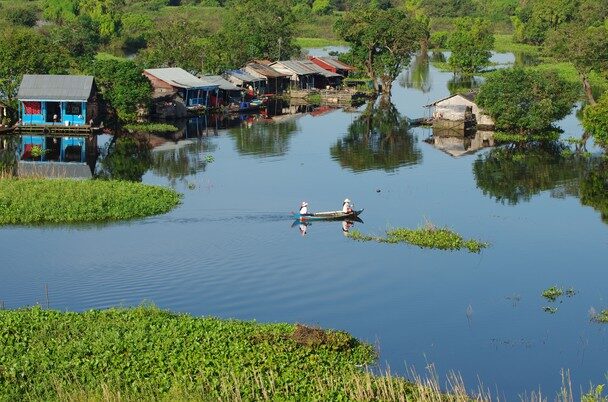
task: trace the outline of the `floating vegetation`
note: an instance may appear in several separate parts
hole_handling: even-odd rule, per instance
[[[132,133],[136,133],[157,134],[177,132],[178,128],[174,125],[163,123],[139,123],[137,124],[129,124],[124,126],[124,129]]]
[[[424,226],[416,229],[401,228],[391,229],[386,232],[386,237],[371,236],[364,234],[357,230],[353,230],[349,233],[349,237],[357,241],[375,241],[385,243],[406,243],[418,246],[422,248],[429,248],[445,250],[455,250],[466,249],[470,252],[474,253],[478,253],[484,248],[489,247],[488,243],[483,242],[473,239],[464,239],[462,236],[448,228],[439,228],[431,223],[427,222]]]
[[[562,288],[558,288],[557,286],[553,286],[543,291],[542,296],[552,302],[555,302],[558,298],[562,296],[564,292]]]
[[[546,312],[550,314],[555,314],[558,310],[558,308],[553,306],[545,306],[542,308],[544,312]]]
[[[596,310],[592,308],[592,311],[590,311],[591,321],[598,323],[602,323],[604,324],[608,323],[608,309],[604,309],[598,313],[594,311]]]
[[[203,161],[206,163],[213,163],[215,160],[214,156],[210,154],[208,154],[204,156]]]
[[[47,180],[43,179],[2,179],[0,183],[0,224],[28,224],[101,222],[134,219],[168,212],[180,203],[181,195],[172,189],[132,182],[108,180],[89,180],[85,181],[66,179]]]

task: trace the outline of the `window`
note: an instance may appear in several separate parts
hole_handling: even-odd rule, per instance
[[[30,115],[39,115],[42,113],[41,102],[29,101],[24,101],[23,104],[25,110],[25,114]]]
[[[66,113],[67,115],[71,115],[78,116],[82,114],[82,104],[78,102],[67,102],[66,109]]]

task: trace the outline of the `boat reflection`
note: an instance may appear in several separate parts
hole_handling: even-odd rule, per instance
[[[327,223],[331,224],[340,223],[341,231],[344,236],[347,236],[351,228],[357,223],[365,223],[360,217],[351,218],[340,220],[337,219],[333,220],[320,220],[314,221],[315,225],[319,223]],[[304,221],[299,219],[295,219],[291,226],[293,228],[297,228],[301,236],[307,236],[309,227],[313,225],[313,222],[309,221]]]

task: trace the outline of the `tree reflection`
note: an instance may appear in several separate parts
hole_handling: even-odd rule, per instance
[[[297,124],[294,116],[287,116],[288,121],[274,122],[257,122],[245,121],[238,127],[229,130],[229,135],[234,138],[237,150],[240,154],[264,157],[281,156],[287,152],[291,135],[297,131]]]
[[[404,88],[411,88],[419,90],[424,93],[427,93],[431,90],[432,84],[430,73],[430,67],[429,58],[427,53],[423,53],[415,57],[407,70],[399,77],[399,84]]]
[[[195,139],[178,142],[175,146],[165,147],[155,149],[152,153],[152,169],[155,174],[168,178],[173,186],[178,181],[182,180],[189,176],[205,170],[211,159],[209,154],[204,153],[215,150],[215,146],[212,146],[208,140],[204,139]]]
[[[17,158],[16,154],[18,145],[20,138],[16,136],[0,136],[0,176],[5,175],[14,175],[17,162]]]
[[[472,76],[465,76],[454,74],[452,78],[448,80],[447,85],[450,94],[462,93],[471,91],[477,89],[482,83],[480,78]]]
[[[535,195],[545,191],[551,190],[554,196],[561,197],[565,195],[577,195],[577,189],[579,180],[593,163],[590,159],[564,152],[566,148],[561,143],[536,143],[523,146],[495,148],[484,156],[480,156],[473,164],[473,170],[477,185],[484,193],[500,202],[514,205],[522,201],[528,201]]]
[[[101,162],[101,169],[97,176],[116,180],[141,181],[142,177],[151,165],[151,155],[149,142],[145,138],[125,137],[115,137],[109,144],[104,157]]]
[[[415,137],[409,133],[407,119],[400,114],[391,102],[382,99],[377,107],[372,103],[368,104],[366,110],[349,126],[347,135],[338,141],[330,150],[331,156],[339,162],[341,166],[356,171],[380,169],[390,172],[402,166],[420,163],[422,156],[421,152],[417,147]]]
[[[584,205],[590,206],[601,213],[601,217],[603,222],[608,224],[608,162],[604,159],[591,168],[588,172],[585,173],[580,182],[579,191],[580,202]]]

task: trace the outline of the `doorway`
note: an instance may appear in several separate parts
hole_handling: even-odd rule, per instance
[[[48,123],[59,122],[61,122],[61,109],[60,102],[46,102],[46,117],[45,121]]]

